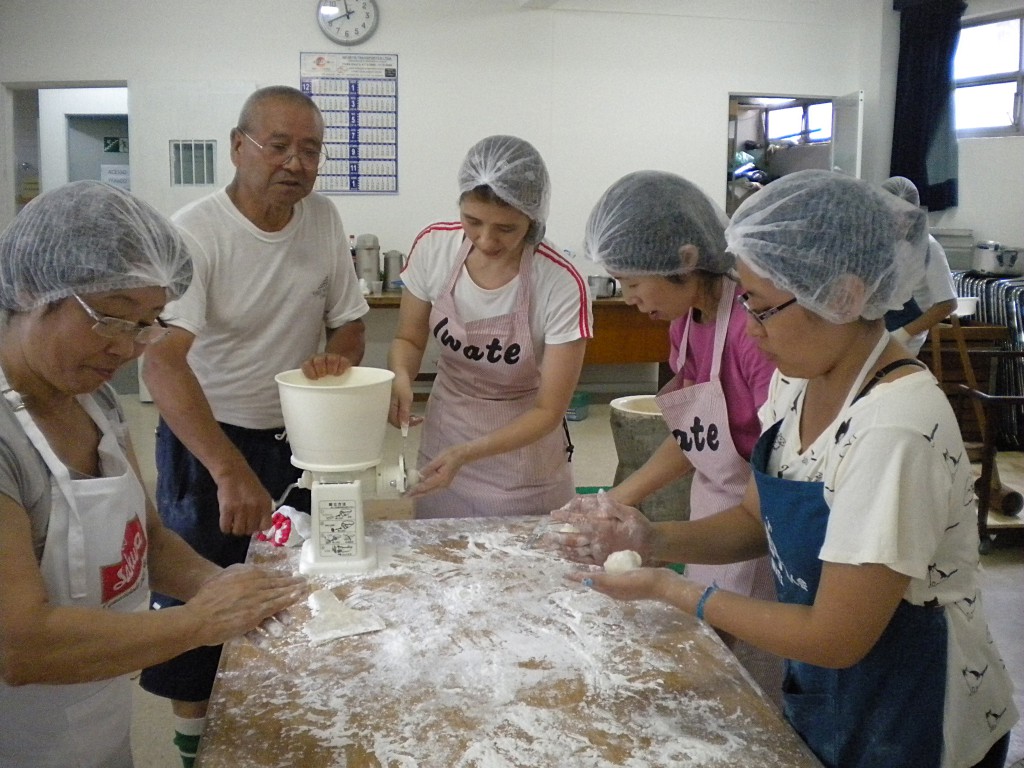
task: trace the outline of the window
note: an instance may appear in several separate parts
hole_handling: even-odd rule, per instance
[[[764,116],[766,127],[765,135],[769,141],[789,140],[795,143],[807,143],[826,142],[831,139],[832,127],[832,102],[809,102],[798,105],[766,109]]]
[[[206,186],[215,184],[215,140],[170,140],[170,178],[172,186]]]
[[[958,136],[989,136],[1024,134],[1024,122],[1022,118],[1022,96],[1024,86],[1024,10],[1011,16],[1002,16],[964,22],[961,29],[953,66],[955,119]]]

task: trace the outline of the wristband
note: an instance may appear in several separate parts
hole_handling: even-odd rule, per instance
[[[704,612],[707,601],[713,594],[719,590],[717,583],[713,583],[705,588],[696,605],[695,615],[698,620],[704,621]]]

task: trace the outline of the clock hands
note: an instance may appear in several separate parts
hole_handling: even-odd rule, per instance
[[[355,12],[349,9],[347,0],[343,0],[345,8],[345,13],[340,15],[343,15],[348,20],[353,14]]]

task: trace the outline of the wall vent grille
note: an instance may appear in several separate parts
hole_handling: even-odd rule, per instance
[[[202,186],[215,184],[215,170],[216,140],[171,140],[169,156],[170,162],[170,180],[172,186]]]

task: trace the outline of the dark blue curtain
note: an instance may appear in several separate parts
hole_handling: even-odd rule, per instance
[[[904,0],[893,5],[901,12],[899,53],[890,175],[905,176],[914,182],[920,192],[921,204],[932,212],[956,206],[958,202],[958,158],[952,99],[952,64],[959,35],[960,19],[967,6],[962,0],[932,0],[913,2]]]

